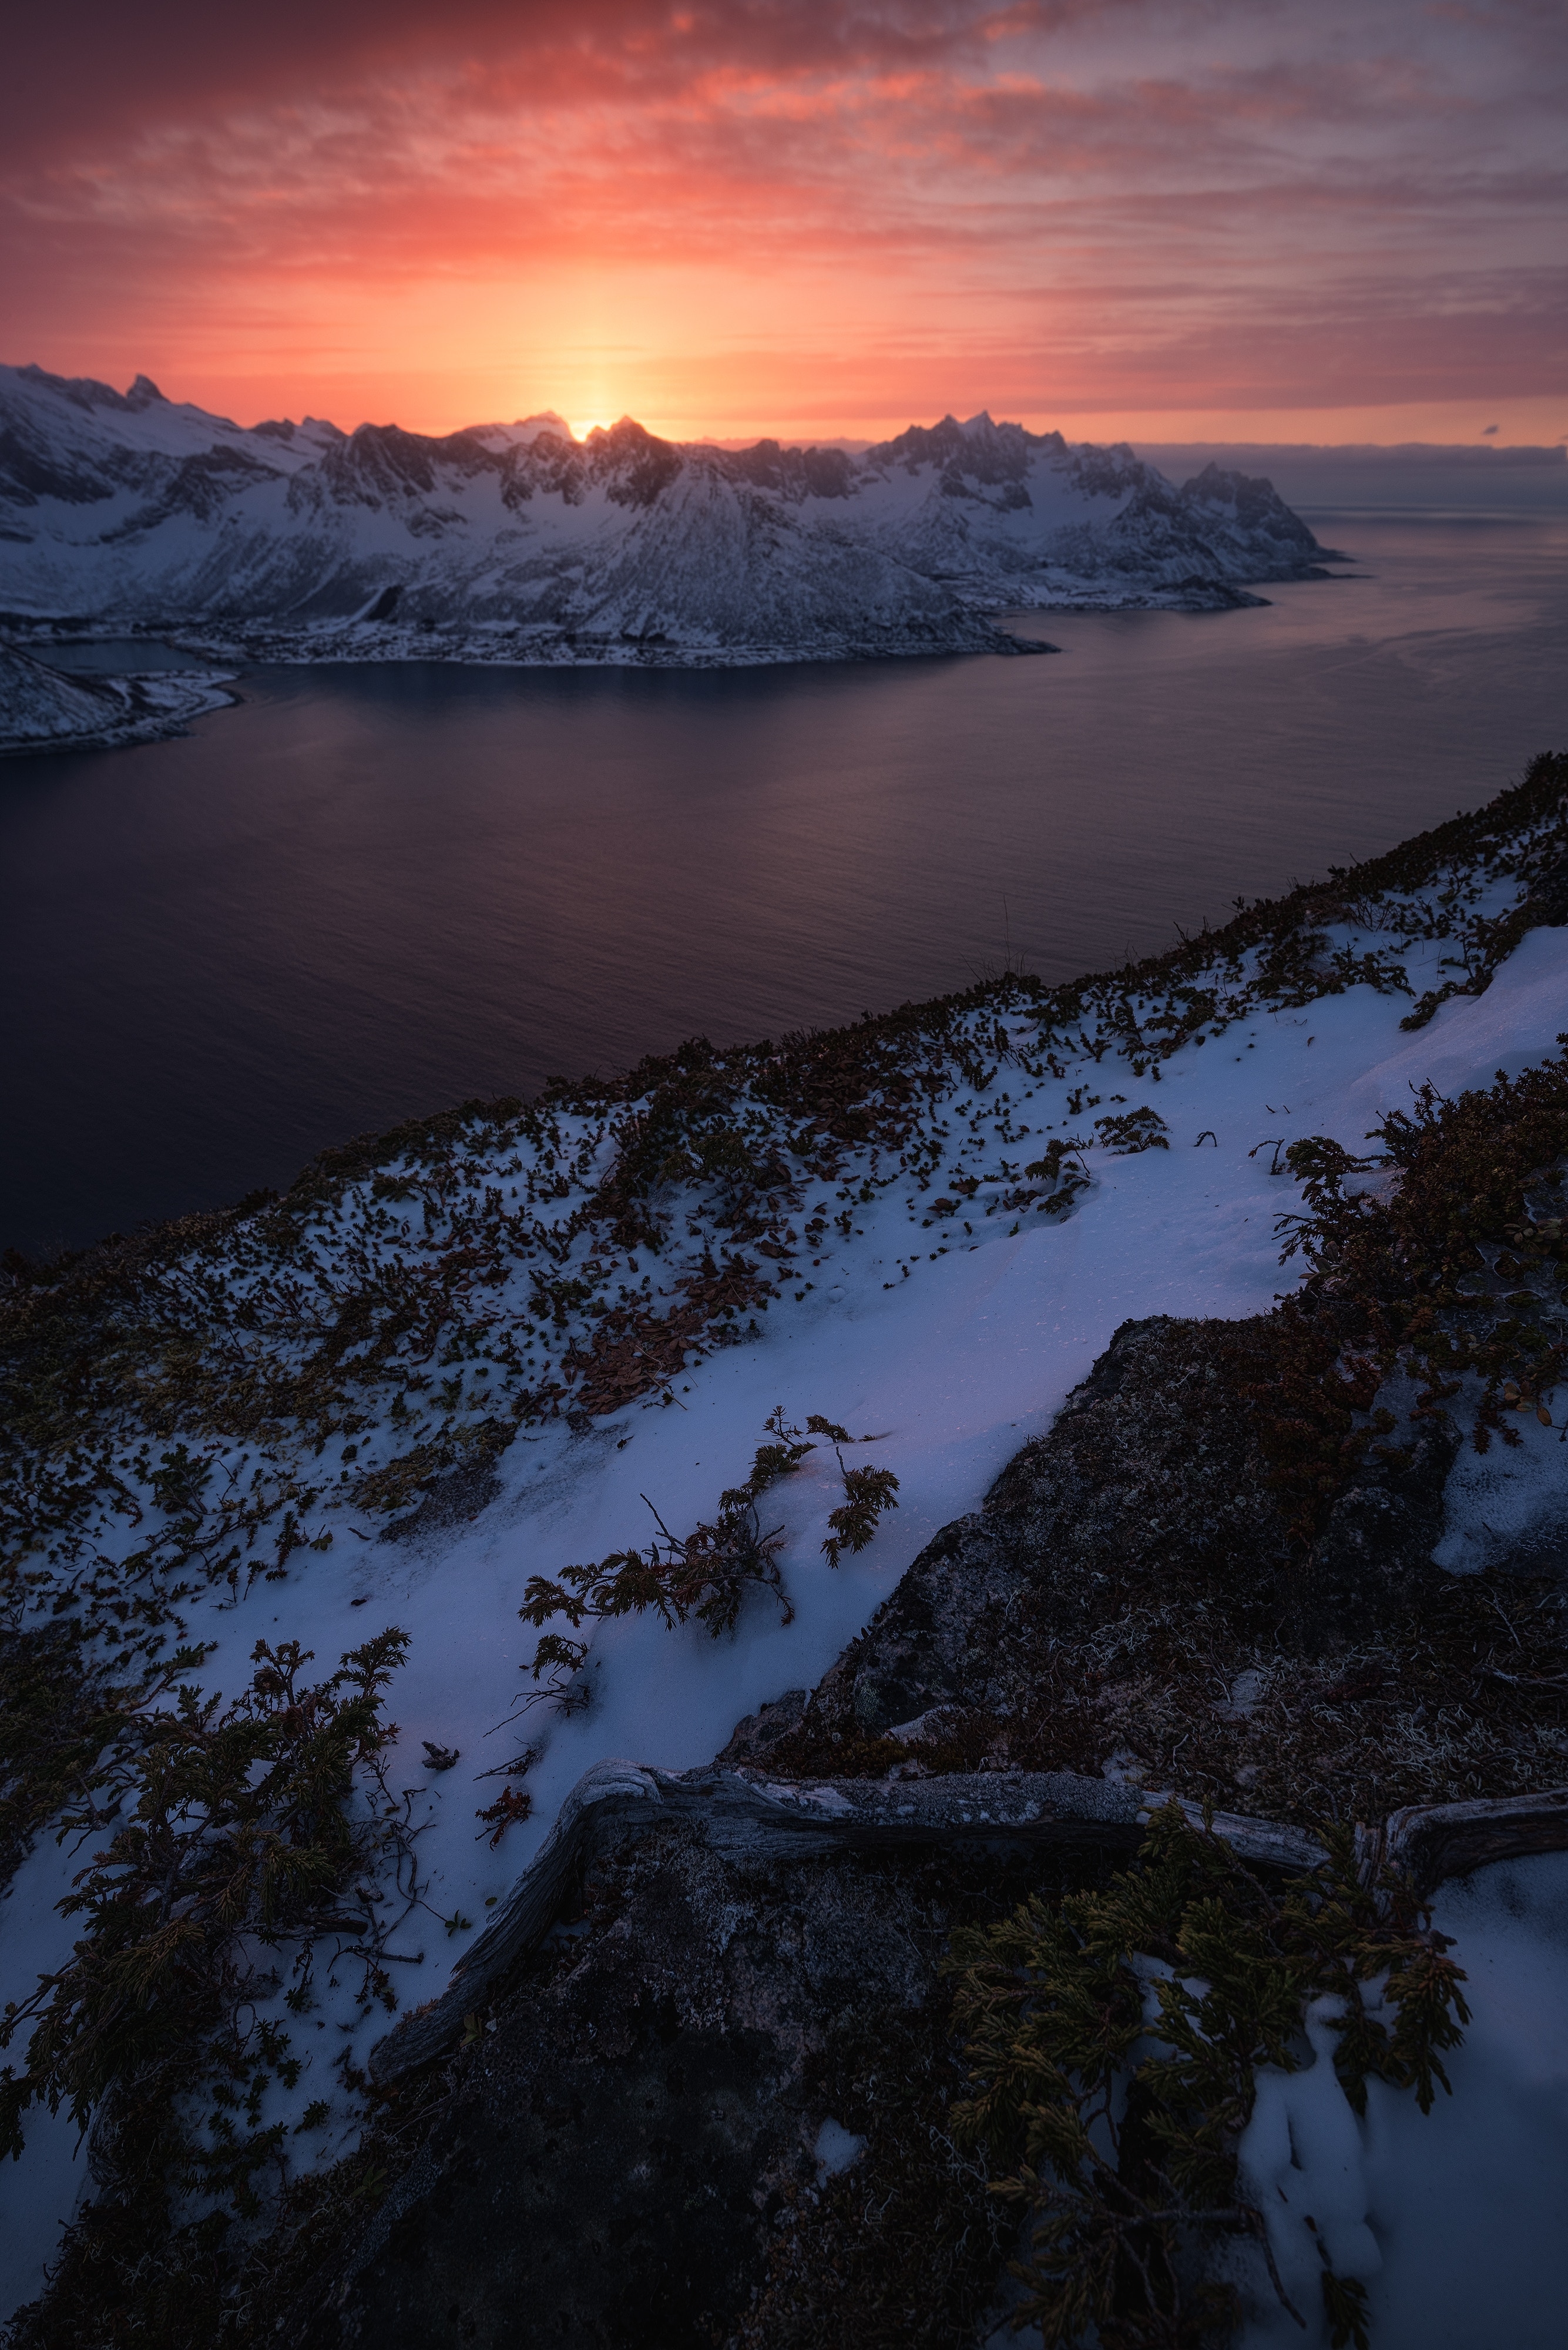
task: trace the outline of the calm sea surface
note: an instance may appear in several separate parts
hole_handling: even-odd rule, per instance
[[[1063,648],[1059,656],[692,674],[481,671],[438,666],[247,671],[243,706],[203,718],[188,739],[114,753],[0,762],[1,1242],[37,1252],[286,1181],[318,1147],[472,1095],[534,1091],[549,1074],[618,1066],[699,1031],[722,1042],[827,1022],[964,984],[1012,951],[1053,980],[1161,948],[1241,894],[1272,893],[1491,796],[1541,748],[1568,746],[1568,520],[1314,515],[1360,577],[1274,589],[1269,609],[1206,616],[1039,617],[1016,625]]]

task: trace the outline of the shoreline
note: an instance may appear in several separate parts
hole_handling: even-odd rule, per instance
[[[241,702],[232,673],[217,669],[194,671],[130,670],[90,675],[90,688],[121,702],[125,715],[107,724],[69,733],[11,733],[4,730],[4,712],[0,710],[0,758],[16,758],[121,748],[175,738],[188,733],[190,722],[213,711],[236,706]],[[33,656],[35,666],[79,689],[81,677],[53,670]]]

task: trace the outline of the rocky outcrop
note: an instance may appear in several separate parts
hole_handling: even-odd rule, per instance
[[[1146,1813],[1127,1787],[987,1774],[868,1789],[846,1781],[792,1793],[713,1771],[672,1775],[610,1764],[586,1780],[483,1950],[476,1947],[445,2002],[394,2032],[375,2065],[405,2164],[384,2199],[277,2322],[306,2350],[415,2350],[447,2341],[501,2350],[574,2339],[603,2350],[685,2350],[692,2343],[909,2350],[977,2342],[1005,2251],[981,2172],[948,2133],[947,2110],[963,2078],[948,2021],[942,1960],[955,1925],[1091,1881],[1135,1848]],[[1484,1861],[1568,1846],[1568,1791],[1518,1801],[1414,1809],[1365,1835],[1366,1862],[1410,1866],[1426,1886]],[[1322,1849],[1288,1825],[1210,1815],[1254,1867],[1299,1871]],[[440,2092],[412,2161],[394,2098],[411,2073],[445,2058]]]
[[[983,2305],[1001,2259],[980,2177],[942,2137],[943,2112],[957,2078],[945,2052],[940,1962],[951,1925],[1022,1891],[1018,1870],[994,1853],[954,1867],[917,1846],[897,1856],[860,1854],[832,1843],[807,1859],[732,1849],[693,1815],[649,1826],[620,1825],[562,1890],[563,1921],[497,1997],[481,2001],[441,2110],[416,2158],[362,2231],[286,2316],[286,2337],[310,2350],[421,2350],[446,2341],[489,2350],[572,2341],[601,2350],[680,2350],[741,2338],[789,2220],[863,2155],[872,2125],[865,2074],[881,2050],[897,2085],[921,2103],[928,2168],[939,2180],[934,2227],[928,2208],[919,2270],[897,2281],[911,2307],[895,2335],[873,2328],[850,2278],[838,2287],[843,2338],[918,2343],[958,2340]],[[879,2184],[890,2245],[911,2183],[898,2165]]]
[[[846,1779],[812,1785],[781,1784],[721,1767],[678,1773],[613,1761],[595,1767],[571,1791],[546,1840],[495,1919],[460,1962],[447,1992],[404,2019],[372,2054],[371,2072],[381,2083],[398,2079],[428,2062],[450,2043],[464,2018],[553,1929],[571,1886],[594,1858],[647,1833],[689,1823],[711,1848],[763,1869],[833,1854],[891,1856],[937,1850],[949,1856],[998,1851],[1037,1856],[1130,1856],[1140,1839],[1147,1806],[1141,1794],[1124,1784],[1064,1773],[949,1774],[895,1788]],[[1245,1857],[1272,1866],[1310,1867],[1321,1852],[1311,1837],[1272,1824],[1217,1813],[1219,1830]]]
[[[1048,1431],[1014,1457],[979,1512],[943,1530],[814,1692],[792,1691],[742,1722],[716,1766],[683,1774],[607,1762],[579,1783],[539,1853],[440,1999],[400,2022],[371,2059],[402,2169],[375,2217],[351,2233],[283,2321],[312,2350],[581,2341],[608,2350],[711,2341],[742,2350],[931,2350],[985,2339],[1005,2251],[979,2172],[946,2127],[963,2073],[948,2019],[942,1957],[954,1925],[1123,1866],[1171,1791],[1258,1868],[1298,1872],[1322,1856],[1313,1820],[1355,1817],[1363,1867],[1394,1862],[1427,1888],[1488,1860],[1568,1846],[1568,1790],[1540,1790],[1556,1751],[1542,1709],[1563,1706],[1520,1635],[1490,1683],[1479,1629],[1497,1607],[1486,1576],[1449,1577],[1430,1564],[1454,1438],[1438,1420],[1361,1464],[1303,1553],[1276,1505],[1264,1439],[1273,1316],[1235,1325],[1158,1319],[1125,1326]],[[1457,1800],[1429,1800],[1446,1768],[1433,1724],[1468,1707]],[[1532,1640],[1558,1640],[1539,1609]]]
[[[1258,1419],[1240,1391],[1269,1377],[1271,1321],[1195,1323],[1158,1317],[1126,1324],[1046,1433],[1022,1450],[999,1478],[981,1511],[946,1526],[917,1558],[868,1627],[825,1678],[811,1704],[815,1723],[848,1735],[884,1734],[944,1707],[1004,1721],[1036,1710],[1046,1657],[1080,1645],[1137,1607],[1169,1622],[1194,1609],[1193,1637],[1222,1625],[1231,1639],[1341,1649],[1376,1632],[1433,1574],[1429,1555],[1441,1530],[1443,1486],[1458,1441],[1444,1422],[1424,1422],[1401,1463],[1369,1460],[1330,1513],[1323,1534],[1305,1557],[1292,1542],[1273,1492]],[[775,1712],[738,1732],[727,1758],[777,1763],[789,1725]]]
[[[1396,1439],[1367,1449],[1308,1543],[1292,1537],[1267,1443],[1281,1325],[1266,1315],[1239,1323],[1157,1319],[1127,1324],[1047,1430],[1010,1461],[980,1510],[940,1531],[813,1693],[789,1692],[740,1726],[721,1760],[777,1776],[1023,1769],[1117,1776],[1279,1818],[1378,1817],[1394,1804],[1480,1794],[1504,1797],[1539,1783],[1544,1745],[1568,1767],[1568,1684],[1560,1689],[1562,1618],[1554,1605],[1530,1612],[1529,1657],[1492,1653],[1511,1642],[1486,1578],[1449,1575],[1432,1563],[1459,1438],[1443,1417],[1402,1411]]]

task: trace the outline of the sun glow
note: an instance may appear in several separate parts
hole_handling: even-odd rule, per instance
[[[1315,11],[1149,0],[1143,9],[999,7],[985,0],[890,13],[836,0],[791,11],[672,0],[561,11],[348,1],[306,13],[311,37],[251,48],[223,26],[194,45],[179,31],[189,9],[140,11],[160,26],[83,57],[76,10],[25,10],[27,65],[0,80],[6,353],[122,385],[147,372],[171,395],[247,421],[302,413],[439,434],[593,396],[572,429],[584,437],[624,414],[670,438],[883,439],[915,420],[980,411],[1094,440],[1555,442],[1564,430],[1559,322],[1540,270],[1561,214],[1558,122],[1532,8],[1416,9],[1327,0]],[[1504,174],[1507,224],[1475,195]],[[1363,26],[1409,17],[1392,51]],[[87,21],[119,22],[105,0],[87,0]]]
[[[612,420],[607,415],[582,420],[569,420],[574,436],[579,442],[585,442],[590,433],[597,430],[608,430]]]

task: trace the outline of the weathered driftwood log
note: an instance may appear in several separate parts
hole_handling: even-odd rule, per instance
[[[1447,1878],[1460,1876],[1488,1863],[1568,1848],[1568,1788],[1511,1798],[1408,1807],[1392,1814],[1380,1830],[1362,1831],[1359,1840],[1369,1862],[1383,1858],[1408,1874],[1424,1892],[1429,1892]]]
[[[575,1872],[615,1840],[674,1819],[696,1822],[715,1849],[764,1860],[803,1858],[835,1848],[868,1851],[937,1846],[966,1847],[1071,1846],[1131,1854],[1140,1842],[1149,1814],[1167,1797],[1129,1784],[1063,1773],[956,1774],[888,1783],[848,1779],[794,1784],[710,1766],[680,1774],[610,1760],[595,1767],[574,1786],[546,1839],[498,1915],[459,1964],[444,1994],[404,2018],[371,2054],[370,2071],[379,2082],[394,2080],[440,2054],[504,1972],[539,1945],[555,1923]],[[1507,1800],[1407,1808],[1357,1838],[1368,1873],[1384,1858],[1409,1871],[1422,1889],[1490,1861],[1568,1846],[1568,1790]],[[1309,1869],[1324,1854],[1314,1837],[1287,1825],[1216,1812],[1210,1825],[1244,1859],[1272,1867]]]
[[[802,1858],[834,1848],[868,1850],[961,1844],[969,1847],[1032,1845],[1134,1851],[1150,1806],[1149,1795],[1129,1785],[1065,1774],[984,1773],[885,1783],[851,1780],[800,1784],[774,1782],[713,1767],[680,1773],[608,1761],[592,1769],[570,1792],[552,1829],[498,1916],[466,1954],[444,1995],[405,2018],[372,2054],[371,2073],[386,2082],[438,2055],[501,1975],[540,1943],[556,1920],[569,1881],[583,1864],[618,1837],[674,1819],[699,1822],[708,1841],[720,1850],[765,1860]],[[1308,1866],[1321,1848],[1300,1830],[1219,1814],[1214,1825],[1247,1857],[1276,1866]]]

